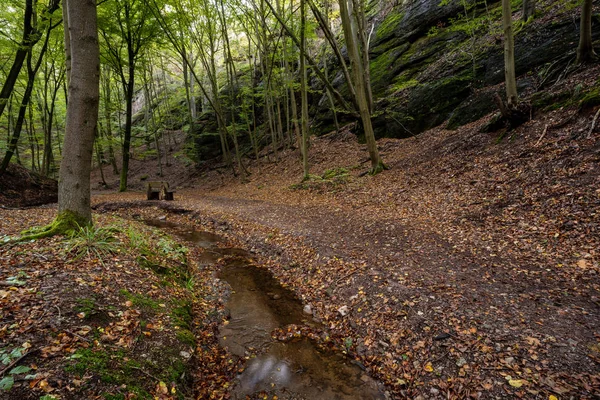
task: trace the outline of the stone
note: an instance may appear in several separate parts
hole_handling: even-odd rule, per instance
[[[309,304],[308,304],[304,306],[303,311],[304,313],[308,315],[312,315],[313,311],[312,310],[312,306]]]

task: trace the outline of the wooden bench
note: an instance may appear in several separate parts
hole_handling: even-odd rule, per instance
[[[169,189],[169,183],[165,181],[152,181],[147,183],[147,200],[166,200],[170,201],[174,200],[174,190]]]

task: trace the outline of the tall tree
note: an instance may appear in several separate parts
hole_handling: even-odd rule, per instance
[[[119,191],[126,191],[131,147],[133,102],[136,78],[136,66],[143,48],[148,45],[156,34],[151,11],[145,1],[139,0],[107,0],[103,6],[102,15],[102,26],[101,33],[106,51],[106,59],[117,74],[121,82],[125,96],[126,109],[125,114],[125,123],[123,135],[122,160]]]
[[[66,3],[69,20],[71,61],[68,104],[63,156],[60,167],[59,180],[59,191],[58,218],[65,217],[80,225],[92,224],[90,201],[90,174],[94,139],[98,117],[99,95],[99,47],[97,27],[97,13],[95,0],[62,0]]]
[[[302,134],[301,147],[303,171],[303,180],[309,179],[308,151],[309,135],[309,126],[308,121],[309,117],[308,110],[307,83],[307,71],[305,63],[306,42],[306,21],[305,0],[300,0],[300,11],[301,15],[300,32],[300,63],[301,85],[301,128]]]
[[[584,0],[582,6],[580,24],[580,38],[577,53],[577,63],[582,63],[589,62],[595,59],[596,55],[593,48],[592,35],[592,0]]]
[[[522,20],[525,21],[529,20],[529,18],[533,17],[535,13],[537,0],[523,0],[523,7]]]
[[[0,92],[0,116],[1,116],[7,104],[7,102],[13,90],[26,57],[33,47],[41,38],[49,19],[58,8],[60,4],[60,0],[51,0],[42,14],[40,21],[37,21],[37,0],[25,0],[25,10],[23,20],[23,29],[22,38],[14,57],[13,63],[9,72],[6,80]]]
[[[356,99],[371,161],[371,173],[376,174],[387,168],[381,158],[378,150],[371,119],[371,109],[372,105],[369,72],[368,46],[364,30],[364,8],[354,3],[360,3],[360,0],[356,1],[352,0],[339,0],[341,18],[343,31],[349,58],[353,81],[356,93]]]
[[[507,100],[509,108],[514,108],[518,101],[518,96],[517,92],[515,68],[514,53],[514,37],[512,25],[512,17],[511,4],[510,0],[502,0],[502,18],[504,34],[504,49],[505,71],[505,80]]]
[[[33,90],[36,76],[44,58],[48,45],[51,30],[57,26],[50,23],[47,28],[45,40],[35,65],[32,61],[32,47],[29,47],[27,53],[27,85],[21,101],[21,106],[10,142],[8,149],[0,165],[0,175],[2,175],[6,170],[13,155],[17,150],[17,146],[19,141],[21,132],[26,115],[27,108],[29,104]]]

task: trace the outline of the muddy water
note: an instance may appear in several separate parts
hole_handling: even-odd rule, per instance
[[[150,225],[163,228],[206,249],[207,257],[200,262],[210,264],[226,254],[238,256],[227,259],[219,274],[220,278],[227,282],[232,289],[226,305],[230,314],[230,320],[220,328],[220,343],[240,358],[255,352],[257,356],[249,359],[244,370],[236,379],[236,384],[232,390],[232,398],[241,400],[264,391],[281,399],[337,399],[341,400],[360,399],[384,399],[383,395],[376,382],[343,355],[321,351],[309,340],[283,343],[271,339],[273,329],[292,324],[312,324],[302,310],[302,304],[290,291],[282,287],[269,271],[252,265],[250,254],[244,250],[215,247],[221,239],[215,234],[187,230],[178,225],[163,221],[149,221]]]

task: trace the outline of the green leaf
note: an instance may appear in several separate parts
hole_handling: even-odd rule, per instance
[[[11,357],[15,359],[18,358],[22,357],[23,353],[22,352],[23,349],[19,348],[15,348],[10,354]]]
[[[30,371],[31,369],[30,367],[24,366],[17,366],[10,371],[9,374],[13,375],[25,373]]]
[[[14,378],[11,376],[7,376],[0,380],[0,390],[4,390],[8,391],[9,390],[13,387],[14,383]]]

